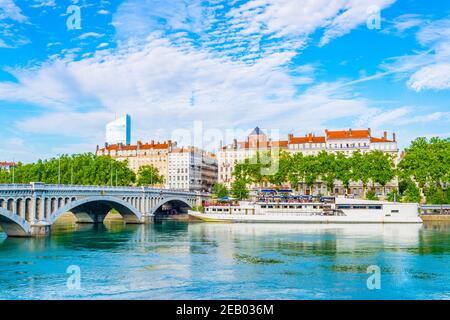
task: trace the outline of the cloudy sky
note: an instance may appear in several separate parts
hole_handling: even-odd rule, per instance
[[[126,112],[132,116],[132,140],[161,140],[171,138],[175,128],[192,128],[195,121],[202,121],[205,130],[247,130],[257,126],[280,130],[281,134],[314,132],[319,134],[326,128],[370,128],[380,136],[384,130],[396,133],[402,148],[417,136],[450,136],[450,7],[446,1],[394,0],[242,0],[238,1],[156,0],[95,1],[45,0],[0,0],[0,161],[13,159],[27,162],[61,153],[94,151],[97,144],[104,144],[104,124]],[[81,16],[77,20],[77,7]]]

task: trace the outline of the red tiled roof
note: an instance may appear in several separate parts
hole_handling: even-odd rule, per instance
[[[393,140],[389,140],[389,139],[383,137],[381,138],[371,137],[371,142],[374,143],[390,142],[393,142]]]
[[[120,146],[117,144],[111,144],[113,145],[109,145],[104,148],[99,149],[99,151],[103,151],[108,150],[106,151],[111,151],[115,150],[116,151],[121,150],[125,151],[136,150],[138,149],[138,145],[124,145]],[[166,142],[162,143],[157,142],[159,143],[153,143],[139,144],[139,149],[141,150],[162,149],[168,149],[170,144]]]
[[[291,137],[290,142],[291,144],[295,144],[314,143],[325,143],[325,137],[323,136],[316,136],[309,134],[308,136],[304,137]]]
[[[353,138],[360,139],[369,138],[370,136],[370,130],[349,130],[331,131],[325,130],[327,139],[344,139]]]
[[[0,167],[7,167],[14,166],[17,165],[13,162],[0,162]]]

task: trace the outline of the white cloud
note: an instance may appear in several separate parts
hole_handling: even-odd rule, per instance
[[[444,19],[425,23],[416,34],[417,41],[425,48],[422,51],[409,55],[402,56],[394,58],[382,65],[382,68],[395,75],[399,79],[407,78],[407,83],[408,87],[416,91],[431,90],[445,90],[450,89],[450,19]]]
[[[259,33],[277,37],[293,36],[298,37],[307,37],[319,28],[324,28],[324,32],[320,44],[324,45],[334,38],[344,35],[361,24],[365,24],[369,16],[367,9],[371,6],[377,6],[380,10],[387,7],[396,1],[394,0],[375,0],[371,1],[351,0],[344,0],[331,2],[326,0],[308,0],[304,1],[288,0],[256,0],[247,2],[241,6],[232,10],[229,15],[233,18],[233,23],[242,35],[249,35]]]
[[[418,114],[419,107],[405,106],[388,110],[385,110],[377,108],[373,108],[366,114],[361,117],[355,122],[357,126],[367,126],[376,129],[382,129],[388,126],[402,127],[411,125],[424,124],[443,123],[450,122],[450,112],[440,112],[422,113]]]
[[[25,17],[22,13],[21,9],[15,4],[13,0],[0,0],[0,20],[9,19],[22,23],[27,21],[27,17]]]
[[[35,4],[33,5],[30,6],[34,8],[52,7],[56,6],[56,4],[55,0],[34,0]]]
[[[297,68],[295,77],[288,68],[280,68],[292,59],[293,53],[274,53],[251,65],[237,61],[230,61],[207,52],[193,48],[189,50],[177,48],[168,41],[155,35],[147,39],[148,43],[139,47],[133,45],[98,52],[92,57],[77,61],[59,60],[31,70],[10,70],[19,83],[0,83],[0,96],[7,100],[24,101],[41,105],[50,109],[44,115],[19,121],[17,127],[24,132],[64,135],[80,135],[90,141],[98,138],[98,132],[103,133],[103,125],[116,114],[129,113],[133,116],[133,130],[139,134],[136,138],[147,140],[164,128],[166,137],[170,137],[170,131],[178,127],[189,127],[193,120],[207,121],[207,126],[222,129],[233,127],[248,128],[260,123],[267,123],[270,127],[312,129],[324,127],[327,122],[344,117],[358,116],[367,111],[368,102],[333,83],[312,86],[301,94],[297,93],[299,83],[309,83],[315,68],[310,65]]]
[[[430,65],[426,66],[420,69],[412,75],[408,81],[408,86],[416,91],[420,91],[428,89],[442,90],[446,89],[450,89],[450,63],[437,63]]]
[[[90,37],[99,38],[103,36],[105,34],[101,34],[94,32],[87,32],[85,33],[84,33],[77,38],[81,39],[85,39]]]
[[[101,9],[97,11],[97,13],[103,15],[107,15],[111,13],[109,11],[104,9]]]

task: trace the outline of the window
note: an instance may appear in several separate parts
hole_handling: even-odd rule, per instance
[[[399,210],[391,210],[391,213],[399,213]]]

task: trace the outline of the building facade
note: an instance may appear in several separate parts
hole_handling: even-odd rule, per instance
[[[194,147],[190,147],[178,148],[176,143],[169,140],[161,143],[152,141],[144,144],[140,141],[133,145],[114,144],[110,145],[106,144],[102,149],[97,146],[96,156],[110,156],[119,161],[127,161],[128,167],[136,173],[141,166],[150,165],[156,168],[164,179],[164,183],[158,187],[182,190],[197,191],[210,191],[213,184],[217,182],[217,160],[215,155]]]
[[[116,144],[120,144],[129,145],[131,140],[131,118],[128,114],[124,116],[111,122],[106,125],[105,139],[105,143],[109,145]]]
[[[177,189],[195,191],[211,191],[213,184],[217,182],[217,160],[214,154],[205,151],[195,147],[175,148],[169,153],[168,180],[167,187],[171,189]]]
[[[104,148],[97,147],[96,155],[101,156],[109,156],[119,161],[127,161],[130,169],[137,173],[141,166],[150,165],[156,168],[164,179],[165,183],[159,187],[165,186],[168,180],[168,156],[172,149],[176,147],[176,143],[172,143],[172,141],[156,142],[152,140],[151,142],[143,144],[140,140],[134,145],[113,144],[111,145],[106,144]]]
[[[292,153],[296,153],[300,152],[306,155],[317,155],[323,151],[331,153],[336,153],[340,152],[350,157],[354,152],[359,151],[363,153],[375,150],[380,150],[391,155],[396,163],[398,156],[398,149],[395,134],[389,139],[386,131],[382,137],[373,137],[370,129],[360,130],[325,130],[324,135],[317,136],[311,133],[301,136],[288,135],[287,140],[280,140],[274,141],[268,138],[257,126],[250,134],[245,141],[240,142],[235,139],[232,144],[221,146],[218,156],[219,174],[219,182],[224,184],[230,187],[234,179],[232,175],[235,164],[249,158],[253,157],[258,152],[270,151],[273,147]],[[359,183],[352,182],[350,186],[350,190],[346,190],[337,180],[333,193],[338,194],[344,194],[349,192],[357,196],[362,195],[362,185]],[[311,189],[303,183],[300,183],[299,188],[303,194],[327,194],[326,185],[319,181]],[[386,186],[386,192],[398,187],[398,182],[395,179]],[[383,189],[379,186],[375,186],[375,191],[380,194]]]

